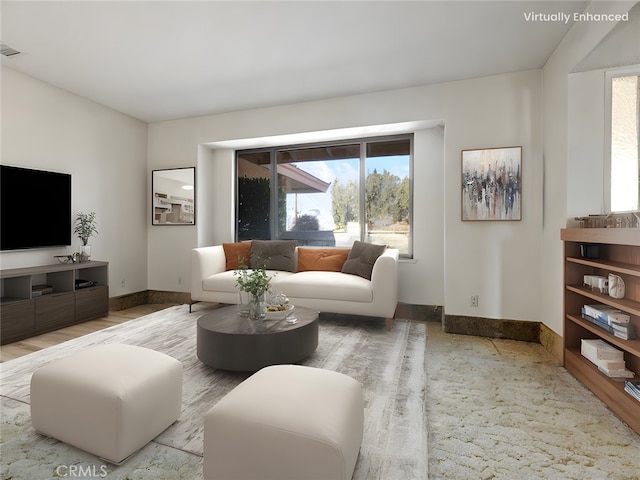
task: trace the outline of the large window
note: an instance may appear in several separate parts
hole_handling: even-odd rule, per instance
[[[236,155],[237,173],[236,236],[238,240],[259,239],[296,239],[299,245],[350,247],[355,240],[386,244],[399,249],[402,256],[412,256],[411,213],[412,135],[396,136],[309,145],[238,151]]]
[[[612,212],[633,211],[640,209],[640,159],[639,155],[640,133],[640,78],[638,69],[632,73],[615,73],[608,76],[608,96],[611,117],[610,126],[610,134],[606,136],[610,142],[609,155],[610,164],[609,192],[608,199],[610,203],[607,210]]]

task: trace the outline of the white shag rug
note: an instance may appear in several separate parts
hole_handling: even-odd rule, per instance
[[[567,372],[540,344],[442,333],[439,324],[429,323],[427,347],[427,411],[429,438],[429,477],[433,479],[462,480],[477,479],[577,480],[640,480],[640,437],[627,426],[584,386]]]

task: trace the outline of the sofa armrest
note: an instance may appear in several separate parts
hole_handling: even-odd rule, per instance
[[[373,267],[371,279],[374,303],[378,304],[380,308],[380,316],[393,317],[397,303],[398,293],[397,295],[398,285],[398,268],[399,250],[388,248],[376,261]]]
[[[208,277],[214,274],[224,272],[226,268],[226,258],[222,245],[203,247],[192,249],[191,260],[191,300],[201,300],[203,291],[203,280]]]

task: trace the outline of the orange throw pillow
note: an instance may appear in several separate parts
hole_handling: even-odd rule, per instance
[[[249,266],[251,249],[252,242],[248,241],[247,242],[227,243],[223,243],[223,248],[226,259],[226,270],[235,270],[241,265]]]
[[[298,247],[298,272],[309,271],[333,271],[340,272],[348,256],[350,249],[334,248],[306,248]]]

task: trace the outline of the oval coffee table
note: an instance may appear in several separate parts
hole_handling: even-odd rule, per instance
[[[295,307],[287,319],[271,320],[272,319],[256,320],[237,315],[237,306],[233,305],[212,311],[200,317],[197,322],[197,356],[206,365],[219,369],[235,371],[256,371],[268,365],[293,363],[303,360],[314,352],[318,344],[318,312],[301,307]],[[287,321],[295,318],[296,322],[291,324]]]

